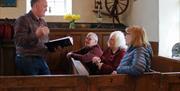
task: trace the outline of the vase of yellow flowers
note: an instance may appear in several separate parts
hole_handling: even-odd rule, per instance
[[[74,29],[75,27],[75,21],[79,20],[80,19],[80,15],[76,14],[68,14],[64,16],[64,19],[69,21],[69,27],[70,29]]]

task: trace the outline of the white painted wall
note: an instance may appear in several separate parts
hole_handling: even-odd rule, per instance
[[[171,57],[172,53],[171,51],[174,44],[178,42],[180,42],[180,0],[159,0],[159,17],[160,15],[159,19],[160,23],[159,21],[159,55],[169,57]]]
[[[126,16],[124,16],[124,18],[126,25],[138,25],[142,26],[146,29],[148,37],[150,41],[159,41],[158,35],[159,33],[159,15],[158,6],[159,8],[158,2],[159,4],[158,0],[130,0],[131,2],[131,6],[126,14]]]
[[[73,4],[72,5],[72,12],[76,14],[80,14],[81,15],[81,19],[77,22],[96,22],[96,14],[93,12],[92,11],[94,8],[94,0],[72,0]],[[0,18],[16,18],[26,13],[26,0],[17,0],[17,7],[0,7]],[[64,20],[62,16],[49,16],[47,17],[46,15],[45,19],[46,21],[51,22],[68,22]],[[104,22],[111,22],[111,19],[110,19],[106,17],[104,20],[103,18]]]

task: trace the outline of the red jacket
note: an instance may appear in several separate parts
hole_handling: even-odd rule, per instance
[[[110,48],[107,48],[104,52],[102,56],[101,57],[101,63],[103,63],[103,66],[102,64],[100,71],[99,69],[99,74],[111,74],[115,69],[116,71],[116,69],[118,66],[126,51],[125,49],[120,49],[115,53],[114,54]]]
[[[100,57],[102,54],[103,53],[99,45],[94,45],[96,46],[88,47],[84,47],[72,53],[71,57],[76,58],[74,59],[80,60],[80,61],[85,63],[90,62],[91,62],[93,57],[95,56]]]

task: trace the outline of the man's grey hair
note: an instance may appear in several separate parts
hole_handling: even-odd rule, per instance
[[[33,7],[33,5],[37,2],[39,1],[37,0],[31,0],[30,4],[31,2],[31,7]]]
[[[89,32],[87,35],[87,37],[91,37],[93,39],[98,43],[98,38],[97,34],[93,32]]]

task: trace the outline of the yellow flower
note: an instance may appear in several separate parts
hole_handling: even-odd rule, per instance
[[[75,21],[80,19],[80,15],[76,14],[68,14],[64,16],[64,19],[70,21]]]
[[[72,15],[72,19],[77,20],[79,20],[80,19],[80,15]]]

